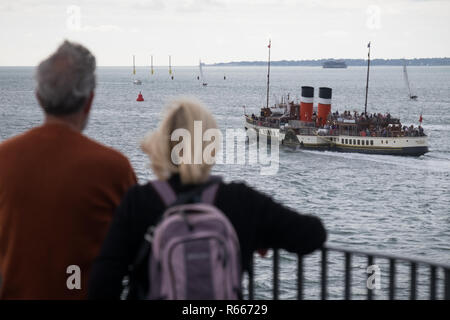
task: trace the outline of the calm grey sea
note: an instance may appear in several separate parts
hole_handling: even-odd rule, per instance
[[[225,180],[244,180],[250,185],[272,196],[280,202],[301,212],[316,215],[323,220],[329,232],[329,243],[350,248],[416,256],[440,262],[450,262],[450,67],[412,67],[408,69],[413,92],[419,96],[418,101],[409,101],[401,67],[373,67],[371,71],[368,112],[389,112],[406,124],[418,124],[419,114],[423,112],[423,127],[429,136],[430,153],[417,158],[325,152],[280,150],[279,172],[274,176],[261,176],[259,165],[216,165],[215,172],[224,176]],[[258,112],[266,98],[266,67],[205,67],[203,71],[209,84],[204,88],[197,79],[198,67],[174,67],[174,81],[170,79],[166,68],[156,68],[156,74],[151,78],[149,68],[137,68],[137,77],[143,81],[142,86],[133,85],[131,68],[119,67],[99,67],[98,72],[98,83],[93,111],[86,135],[123,152],[130,160],[142,184],[153,177],[148,168],[148,161],[139,148],[139,142],[148,131],[157,127],[166,103],[175,97],[188,95],[202,100],[215,115],[222,129],[243,128],[243,105],[247,105],[247,112]],[[315,67],[273,67],[271,74],[271,102],[288,93],[293,98],[299,98],[301,85],[317,87],[326,86],[333,88],[332,110],[364,110],[364,101],[366,69],[361,67],[334,70]],[[43,117],[34,98],[33,67],[0,67],[0,142],[41,123]],[[296,297],[295,284],[296,257],[283,252],[281,259],[281,299],[292,299]],[[256,258],[256,298],[271,298],[271,262],[270,254],[265,258]],[[305,298],[311,299],[318,298],[320,290],[317,253],[307,258],[305,268],[306,282]],[[341,298],[343,289],[342,256],[330,254],[330,298]],[[353,259],[353,293],[356,298],[362,298],[366,291],[366,259]],[[375,298],[383,299],[387,297],[388,279],[386,262],[379,261],[381,272],[381,289],[375,292]],[[400,267],[398,299],[408,297],[408,288],[405,280],[409,270],[407,265]],[[419,269],[419,298],[427,298],[427,270]],[[139,90],[144,94],[145,102],[135,102]]]

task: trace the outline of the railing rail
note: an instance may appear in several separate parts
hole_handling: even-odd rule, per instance
[[[436,262],[423,259],[392,254],[378,252],[355,250],[326,244],[321,250],[320,267],[320,298],[325,301],[328,297],[328,253],[333,252],[338,253],[343,255],[344,261],[343,297],[348,300],[352,298],[352,258],[355,256],[367,257],[367,267],[374,265],[376,259],[381,259],[389,262],[389,281],[388,296],[390,300],[396,299],[396,283],[397,265],[400,261],[409,265],[409,299],[414,301],[417,297],[417,292],[418,268],[424,266],[429,269],[429,299],[432,300],[438,299],[437,288],[438,279],[437,274],[438,270],[442,270],[444,274],[442,281],[443,289],[443,299],[450,300],[450,264]],[[279,299],[279,288],[280,284],[279,275],[280,269],[279,264],[279,249],[273,249],[273,300]],[[302,255],[297,255],[297,299],[302,300],[304,297],[304,286],[305,282],[304,271],[304,259]],[[252,258],[250,265],[248,284],[248,297],[250,300],[254,299],[254,262]],[[366,298],[370,300],[374,298],[374,294],[373,289],[367,288]]]

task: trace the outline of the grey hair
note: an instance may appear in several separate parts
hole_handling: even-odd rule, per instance
[[[95,71],[96,65],[96,60],[89,50],[79,44],[73,43],[66,40],[55,52],[39,64],[36,74],[37,86],[36,91],[40,101],[46,113],[54,115],[66,115],[75,113],[81,110],[88,99],[91,93],[95,89],[96,81]]]

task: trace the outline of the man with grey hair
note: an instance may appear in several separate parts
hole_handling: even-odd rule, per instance
[[[86,297],[87,283],[92,262],[98,254],[114,212],[125,192],[136,183],[136,177],[128,160],[121,154],[88,138],[81,133],[87,124],[94,96],[96,63],[93,55],[81,45],[66,41],[55,52],[38,66],[36,76],[37,83],[36,96],[45,116],[44,124],[0,144],[0,274],[2,279],[0,287],[0,299],[82,299]]]

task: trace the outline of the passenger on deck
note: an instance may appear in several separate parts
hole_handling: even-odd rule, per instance
[[[419,136],[424,136],[425,135],[424,132],[423,127],[419,125],[418,130],[419,128]]]
[[[318,217],[301,214],[280,204],[267,195],[258,191],[242,182],[234,182],[230,183],[220,182],[215,198],[214,205],[226,215],[235,229],[240,242],[242,270],[248,270],[253,253],[258,249],[271,248],[281,248],[291,252],[303,254],[311,253],[322,245],[326,239],[326,231]],[[117,211],[105,242],[92,272],[89,289],[89,298],[119,299],[123,290],[122,281],[129,273],[129,266],[134,262],[148,228],[158,221],[165,209],[164,204],[150,183],[143,185],[136,185],[129,190]],[[183,99],[170,103],[167,114],[158,129],[152,134],[146,137],[142,143],[142,149],[149,156],[154,174],[158,179],[167,181],[176,193],[186,192],[202,184],[209,179],[213,164],[208,164],[202,160],[200,164],[182,163],[178,165],[173,162],[171,151],[175,144],[169,138],[175,128],[185,128],[194,138],[194,121],[202,121],[202,130],[217,129],[215,120],[206,108],[196,101]],[[148,291],[148,273],[144,271],[137,280],[143,288],[144,293]],[[204,151],[210,144],[200,142]],[[192,147],[194,151],[194,142],[192,138]]]

